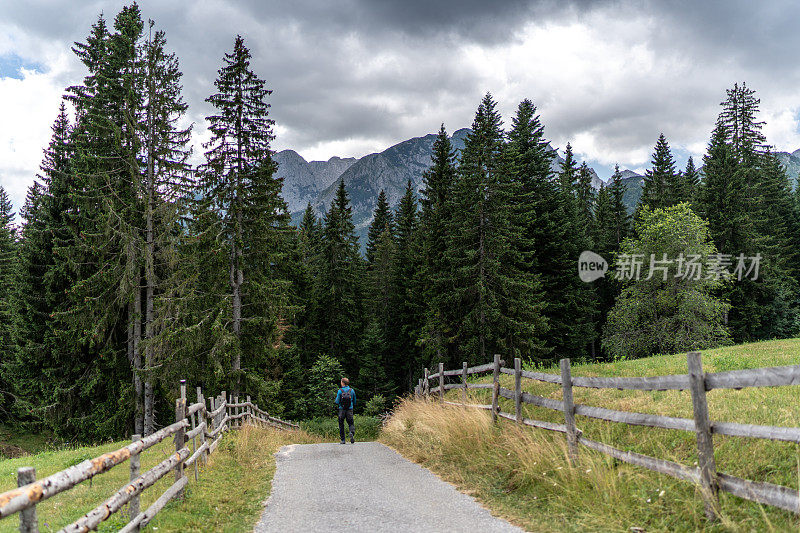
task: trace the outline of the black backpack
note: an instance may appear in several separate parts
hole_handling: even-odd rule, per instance
[[[340,400],[340,408],[347,410],[351,409],[352,402],[352,398],[351,389],[342,389]]]

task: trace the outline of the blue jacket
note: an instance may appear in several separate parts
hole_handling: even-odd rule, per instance
[[[351,409],[355,409],[356,399],[356,395],[354,390],[348,386],[346,386],[339,389],[336,397],[335,402],[339,407],[341,395],[343,390],[349,390],[351,394]]]

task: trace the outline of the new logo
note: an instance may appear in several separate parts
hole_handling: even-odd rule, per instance
[[[591,251],[583,251],[580,255],[578,261],[578,273],[581,280],[588,283],[603,277],[608,269],[608,262],[601,256]]]

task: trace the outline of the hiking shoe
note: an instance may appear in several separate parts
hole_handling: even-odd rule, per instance
[[[339,443],[343,445],[347,443],[343,440]]]
[[[351,436],[350,443],[353,444],[354,444],[355,440],[354,442],[354,438],[355,437]]]

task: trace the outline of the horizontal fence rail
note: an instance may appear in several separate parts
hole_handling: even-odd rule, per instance
[[[445,371],[440,363],[439,372],[430,375],[427,368],[414,391],[417,396],[427,396],[435,392],[445,405],[491,410],[493,421],[502,418],[527,426],[563,433],[567,436],[568,454],[571,461],[577,460],[579,444],[622,461],[701,486],[707,516],[711,519],[718,518],[718,491],[722,490],[738,497],[800,514],[800,493],[794,488],[742,479],[716,471],[712,434],[800,443],[800,428],[771,426],[712,421],[708,413],[706,392],[717,389],[735,389],[800,385],[800,365],[704,373],[699,352],[689,352],[687,356],[688,374],[645,377],[572,377],[569,359],[560,360],[561,375],[522,370],[520,359],[515,360],[514,368],[506,368],[497,355],[494,362],[471,367],[464,363],[461,369]],[[617,448],[584,437],[574,421],[577,416],[631,425],[694,432],[697,440],[698,466],[693,467]],[[687,390],[692,391],[693,418],[683,418],[616,410],[573,403],[572,387],[642,391]],[[522,378],[560,385],[563,399],[559,400],[523,392],[521,386]],[[541,421],[522,417],[522,404],[532,405],[564,413],[564,424]],[[467,404],[467,390],[492,389],[492,404]],[[469,383],[469,375],[492,372],[492,383]],[[463,402],[445,401],[444,394],[448,390],[462,390]],[[500,411],[499,398],[514,401],[515,414]],[[500,386],[500,374],[514,376],[514,390]],[[444,383],[443,377],[459,377],[461,383]],[[431,379],[438,379],[438,387],[430,388]]]
[[[92,531],[115,513],[128,506],[128,523],[119,531],[138,532],[173,498],[182,497],[189,480],[184,468],[193,467],[195,481],[199,478],[198,462],[204,462],[216,449],[226,431],[242,428],[245,424],[289,430],[300,429],[298,424],[272,416],[252,402],[248,395],[243,402],[236,396],[228,398],[225,391],[215,398],[208,398],[208,408],[200,387],[197,388],[197,402],[187,405],[185,381],[181,380],[180,397],[176,401],[176,422],[145,437],[134,435],[130,445],[85,461],[40,480],[35,480],[35,470],[29,467],[20,468],[18,472],[18,488],[0,494],[0,519],[20,513],[20,532],[38,532],[37,504],[70,489],[127,461],[130,463],[130,481],[96,507],[74,522],[58,531],[66,533]],[[170,437],[175,441],[175,452],[144,473],[140,473],[140,454]],[[171,472],[175,473],[175,482],[145,511],[139,513],[139,496]]]

